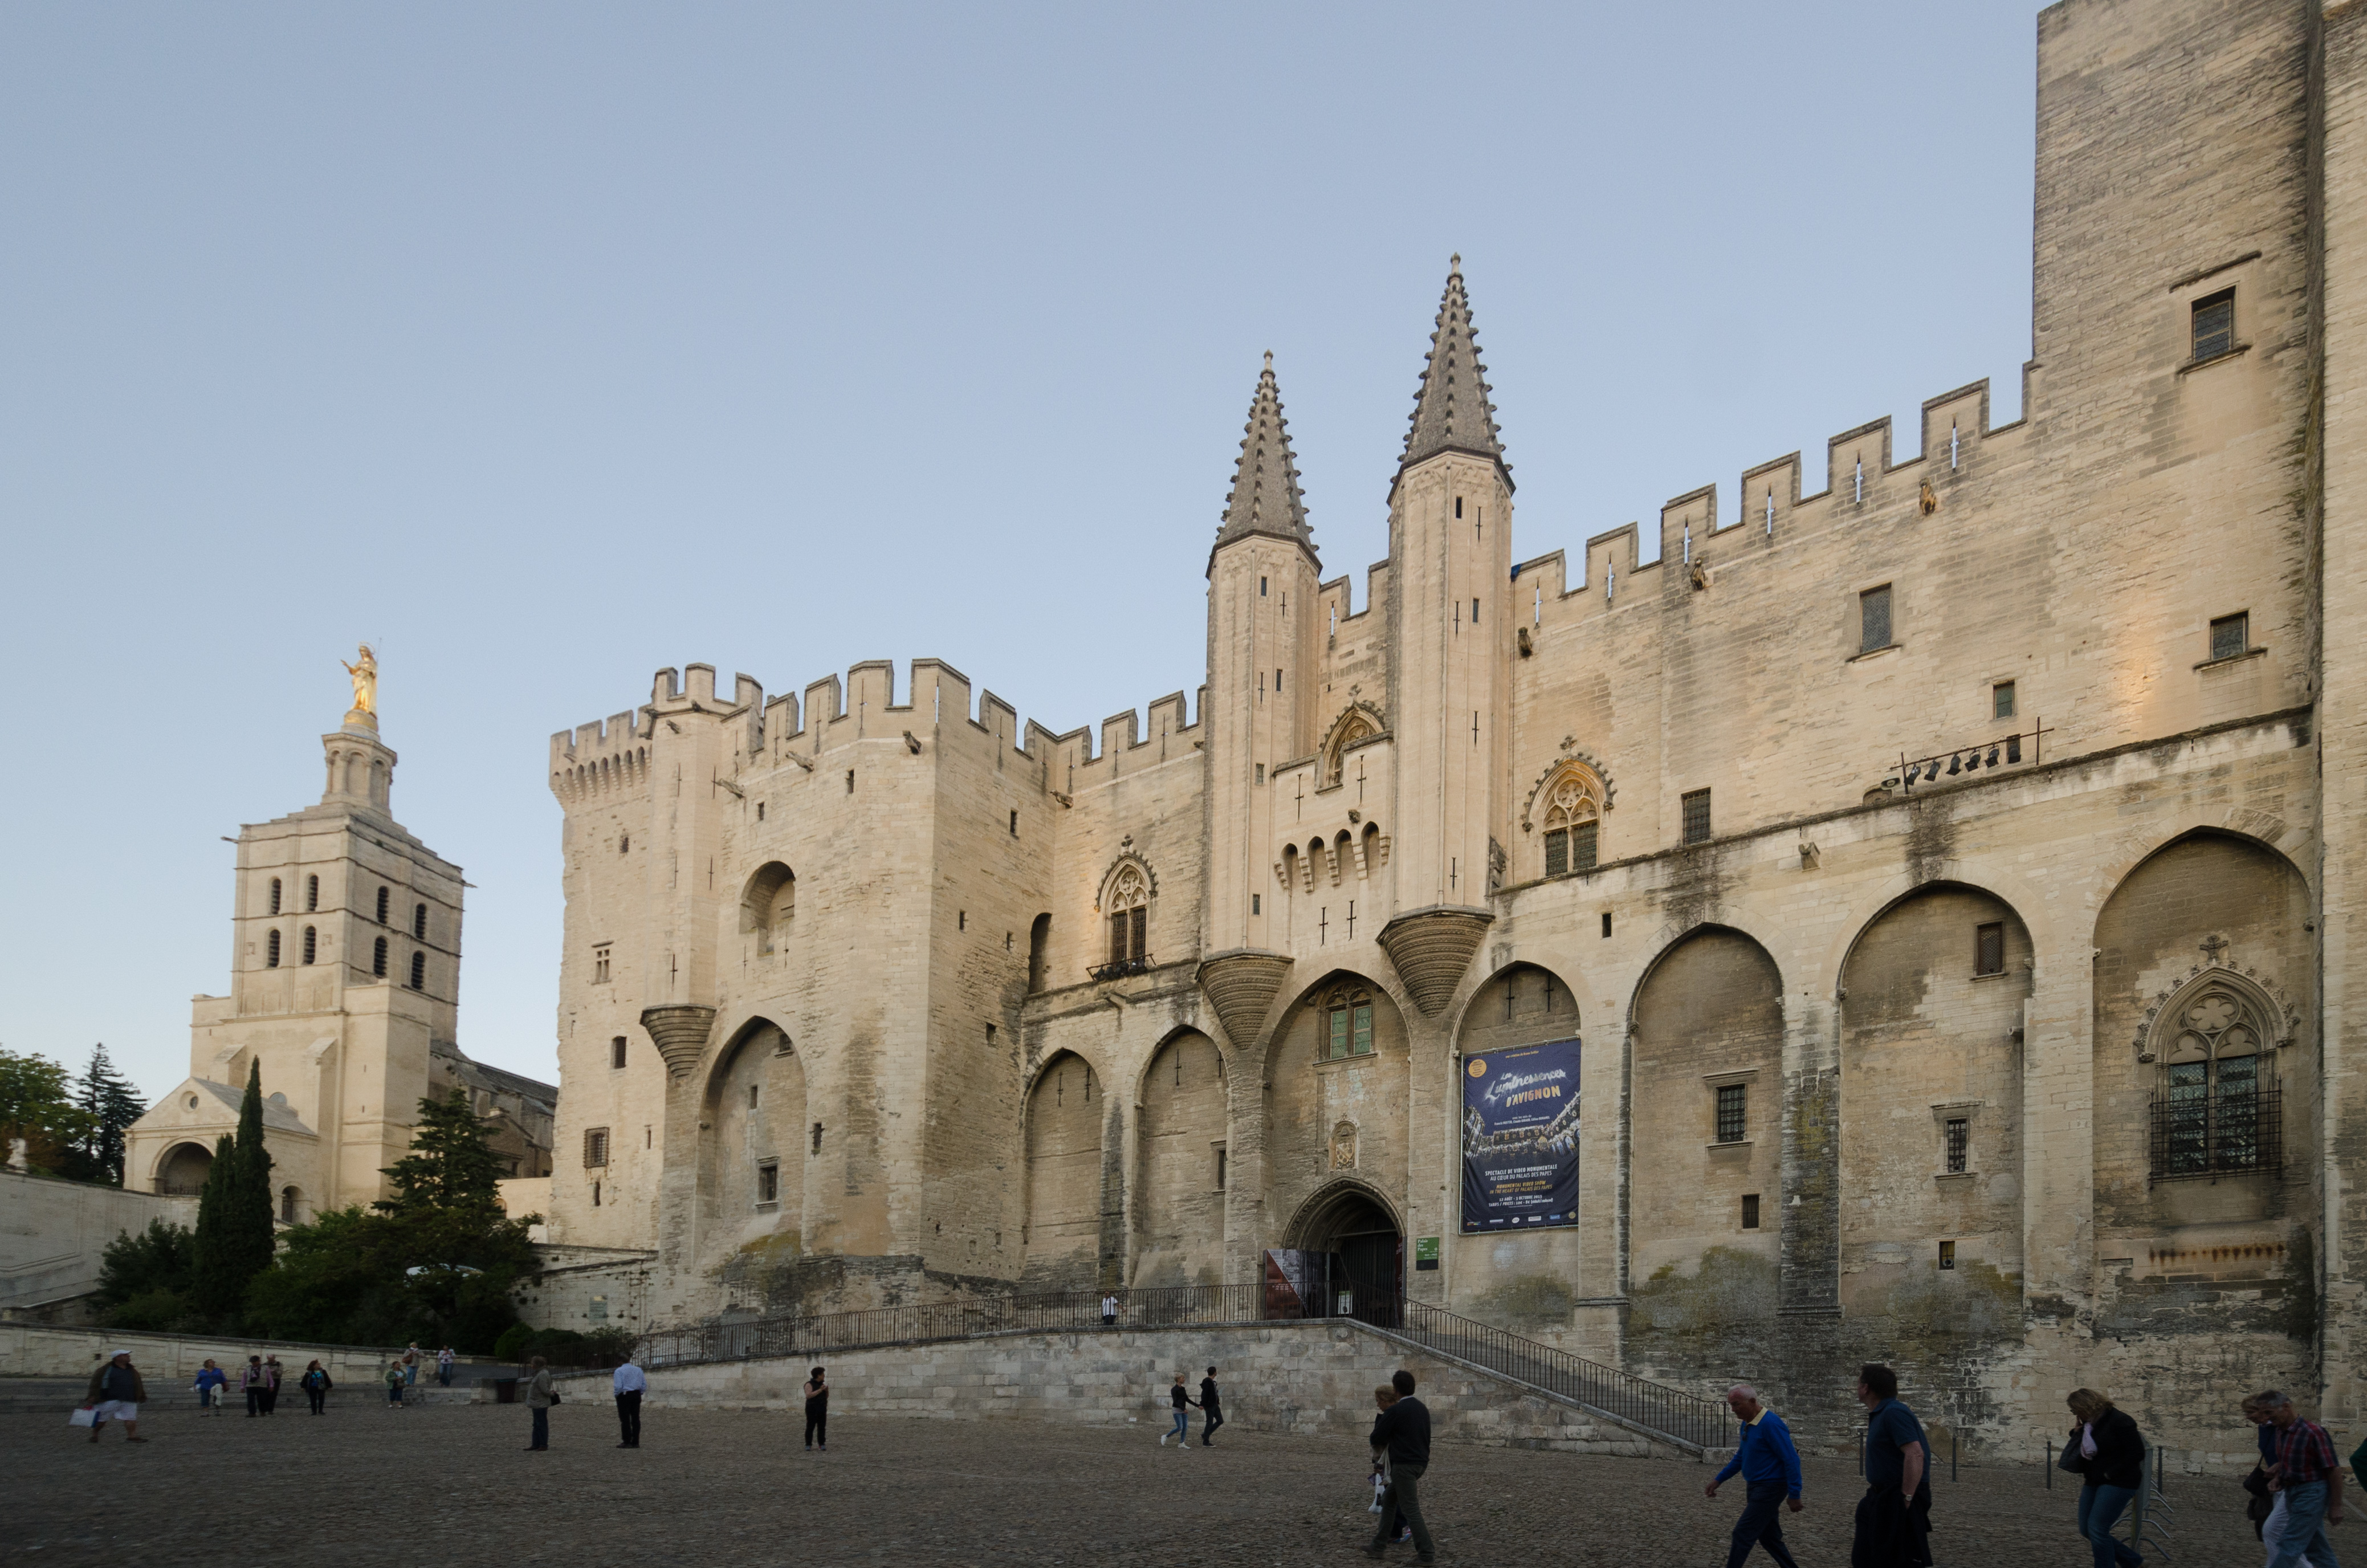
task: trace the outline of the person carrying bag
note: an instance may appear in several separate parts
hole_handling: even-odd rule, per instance
[[[2058,1465],[2084,1478],[2077,1515],[2080,1535],[2090,1543],[2094,1568],[2140,1568],[2143,1555],[2111,1534],[2112,1527],[2143,1486],[2146,1445],[2133,1419],[2099,1392],[2084,1388],[2073,1391],[2066,1400],[2079,1425],[2072,1426]]]

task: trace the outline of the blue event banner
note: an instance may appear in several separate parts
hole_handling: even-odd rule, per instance
[[[1580,1040],[1573,1039],[1468,1056],[1464,1061],[1462,1131],[1463,1176],[1462,1233],[1574,1225],[1578,1218]]]

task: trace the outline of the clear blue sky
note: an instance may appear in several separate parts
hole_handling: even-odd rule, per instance
[[[1980,5],[957,6],[9,5],[0,27],[0,510],[8,565],[0,650],[18,694],[0,812],[11,835],[0,915],[0,1044],[79,1062],[101,1040],[152,1098],[187,1073],[187,997],[227,989],[232,834],[318,799],[320,743],[349,697],[337,660],[376,639],[400,819],[470,877],[460,1037],[481,1059],[549,1076],[561,923],[558,811],[545,784],[548,735],[645,700],[653,668],[703,661],[785,690],[872,657],[942,656],[1056,732],[1095,722],[1203,677],[1204,570],[1263,349],[1273,349],[1327,574],[1356,574],[1386,550],[1386,494],[1450,252],[1461,251],[1517,483],[1516,559],[1569,547],[1709,482],[1731,518],[1743,468],[1800,448],[1817,484],[1826,437],[1888,413],[1907,453],[1923,398],[1988,376],[1999,424],[2017,416],[2028,342],[2035,6]]]

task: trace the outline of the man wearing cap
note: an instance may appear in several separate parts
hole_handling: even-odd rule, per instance
[[[95,1369],[86,1392],[85,1407],[94,1411],[90,1442],[98,1443],[106,1422],[111,1418],[123,1422],[129,1442],[145,1442],[137,1433],[138,1405],[144,1401],[144,1385],[138,1370],[131,1364],[131,1351],[124,1349],[115,1352],[108,1361]]]

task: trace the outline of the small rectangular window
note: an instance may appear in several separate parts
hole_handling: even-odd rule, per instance
[[[1976,975],[2002,974],[2005,969],[2004,949],[2004,928],[2001,922],[1983,923],[1976,927]]]
[[[2191,310],[2191,358],[2198,363],[2225,355],[2236,347],[2233,314],[2235,292],[2229,290],[2194,301]]]
[[[777,1162],[767,1160],[757,1166],[756,1199],[759,1204],[769,1205],[777,1204],[779,1192],[779,1175]]]
[[[1890,646],[1892,640],[1891,587],[1887,585],[1861,592],[1861,653],[1874,651]]]
[[[1018,826],[1018,812],[1014,808],[1009,814],[1009,833],[1011,836],[1016,836]]]
[[[1601,937],[1606,939],[1612,937],[1614,928],[1612,913],[1606,911],[1601,915]]]
[[[1471,617],[1471,624],[1476,627],[1480,622],[1480,599],[1475,597],[1472,601]]]
[[[2247,612],[2215,619],[2210,622],[2210,657],[2214,661],[2237,657],[2248,651],[2248,616]]]
[[[608,1318],[608,1298],[605,1295],[595,1295],[591,1297],[587,1305],[587,1319],[596,1323],[606,1322]]]
[[[1968,1168],[1968,1149],[1969,1119],[1965,1118],[1953,1118],[1946,1120],[1944,1126],[1945,1146],[1945,1171],[1950,1174],[1964,1174]]]
[[[1218,1144],[1215,1150],[1216,1165],[1216,1188],[1220,1191],[1226,1188],[1228,1174],[1228,1151],[1226,1145]]]
[[[1262,786],[1265,781],[1265,765],[1258,762],[1255,766],[1254,778],[1254,783]]]
[[[855,792],[855,774],[853,768],[846,770],[844,780],[845,792],[850,795]]]
[[[1262,915],[1262,894],[1252,893],[1252,916]]]
[[[1260,597],[1267,597],[1268,591],[1268,579],[1262,575],[1260,579]]]
[[[1688,845],[1707,842],[1712,837],[1711,790],[1705,789],[1684,793],[1681,799],[1683,842]]]
[[[612,1037],[611,1047],[611,1069],[621,1069],[627,1065],[628,1045],[627,1036]]]
[[[1993,708],[1993,717],[1997,719],[2010,719],[2017,716],[2016,700],[2016,684],[2012,681],[1995,683],[1992,689]]]
[[[761,1085],[751,1084],[748,1088],[748,1107],[752,1109],[757,1108],[760,1102]]]
[[[593,983],[596,984],[606,983],[610,982],[610,948],[606,944],[595,946],[594,952],[594,969]]]
[[[1761,1228],[1761,1199],[1759,1194],[1745,1194],[1741,1199],[1741,1229],[1755,1230]]]
[[[1718,1085],[1716,1092],[1716,1142],[1720,1143],[1740,1142],[1746,1138],[1746,1121],[1747,1085],[1739,1084]]]
[[[1938,1267],[1943,1270],[1952,1270],[1955,1268],[1956,1244],[1952,1239],[1939,1242]]]
[[[585,1130],[583,1137],[583,1165],[588,1168],[603,1167],[608,1163],[609,1130],[603,1127]]]

